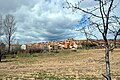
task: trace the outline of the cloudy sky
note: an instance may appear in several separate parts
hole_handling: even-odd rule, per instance
[[[64,2],[64,0],[0,0],[0,12],[3,16],[4,15],[9,13],[15,16],[17,22],[16,26],[17,28],[16,35],[16,39],[21,43],[26,43],[37,42],[44,41],[61,40],[65,40],[69,38],[80,39],[86,39],[84,38],[86,37],[79,33],[81,32],[76,31],[74,26],[76,25],[79,20],[83,17],[83,13],[80,12],[74,13],[69,9],[63,8]],[[92,3],[90,2],[94,0],[85,0],[85,2],[80,6],[85,7],[89,7],[95,5],[93,4],[95,3],[91,4]],[[78,0],[68,0],[72,3],[74,3]]]

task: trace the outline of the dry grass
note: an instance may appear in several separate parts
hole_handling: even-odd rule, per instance
[[[92,49],[90,50],[80,50],[76,52],[64,51],[59,53],[53,54],[46,54],[41,56],[35,57],[21,57],[6,59],[5,58],[1,64],[0,62],[0,79],[6,80],[7,77],[13,79],[13,80],[17,80],[18,78],[21,80],[24,78],[27,80],[33,80],[38,77],[41,76],[48,75],[46,76],[52,75],[60,77],[69,77],[67,76],[73,77],[77,80],[79,78],[87,78],[84,80],[97,80],[92,78],[96,77],[99,78],[103,78],[101,74],[105,74],[105,69],[104,54],[104,50],[102,49]],[[120,49],[116,49],[113,53],[110,54],[111,68],[112,78],[115,78],[119,80],[120,78],[117,77],[120,77]],[[44,75],[39,73],[45,73]],[[43,79],[39,79],[37,80],[41,80]],[[50,79],[45,79],[48,80]],[[89,79],[90,77],[91,79]],[[53,80],[52,78],[51,80]],[[72,78],[71,80],[73,80]]]

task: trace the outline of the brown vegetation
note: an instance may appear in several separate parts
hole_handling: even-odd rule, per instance
[[[105,74],[105,68],[104,54],[104,50],[102,49],[93,49],[89,50],[80,50],[76,52],[66,51],[65,51],[58,53],[47,53],[49,54],[43,53],[43,55],[36,57],[18,57],[14,58],[4,59],[2,63],[0,63],[0,78],[4,80],[4,79],[8,77],[9,78],[19,78],[31,79],[35,80],[35,77],[37,77],[37,74],[41,72],[44,72],[53,74],[59,76],[74,76],[76,79],[77,80],[78,77],[83,78],[88,77],[95,77],[99,78],[104,79],[102,75],[103,74]],[[119,60],[120,54],[119,55],[120,49],[114,49],[116,50],[112,53],[110,53],[111,69],[112,78],[115,79],[120,79],[120,67],[119,69],[120,63],[120,58]],[[86,78],[85,80],[87,80]]]

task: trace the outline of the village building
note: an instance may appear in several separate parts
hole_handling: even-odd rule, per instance
[[[88,40],[81,40],[67,39],[69,40],[61,41],[55,41],[43,42],[35,43],[31,44],[33,43],[27,44],[11,44],[11,51],[14,50],[22,50],[28,52],[26,53],[32,52],[32,53],[36,52],[41,53],[41,52],[54,51],[62,50],[67,49],[79,49],[84,48],[84,44],[83,46],[82,43],[86,43],[87,42],[92,44],[96,44],[98,46],[93,46],[94,48],[98,48],[96,47],[101,48],[102,48],[100,45],[104,46],[104,41],[102,40],[96,40],[92,41]],[[116,40],[116,47],[120,47],[120,40]],[[6,43],[5,47],[6,51],[8,49],[8,45]],[[112,46],[111,40],[110,39],[108,42],[111,43]]]
[[[23,44],[22,46],[21,44],[21,50],[26,50],[27,49],[27,45]]]

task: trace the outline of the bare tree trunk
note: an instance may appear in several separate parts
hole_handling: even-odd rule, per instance
[[[8,55],[10,52],[11,44],[9,39],[8,50]]]
[[[8,45],[8,53],[12,52],[11,51],[11,44],[15,39],[14,34],[16,30],[16,28],[15,23],[16,25],[15,17],[12,15],[8,14],[8,16],[7,14],[4,20],[4,29],[3,27],[4,33],[6,36],[5,40]]]
[[[109,54],[109,49],[110,48],[106,47],[106,52],[105,56],[106,66],[106,76],[107,80],[111,80],[110,67]]]
[[[0,51],[0,63],[2,58],[1,50]]]

